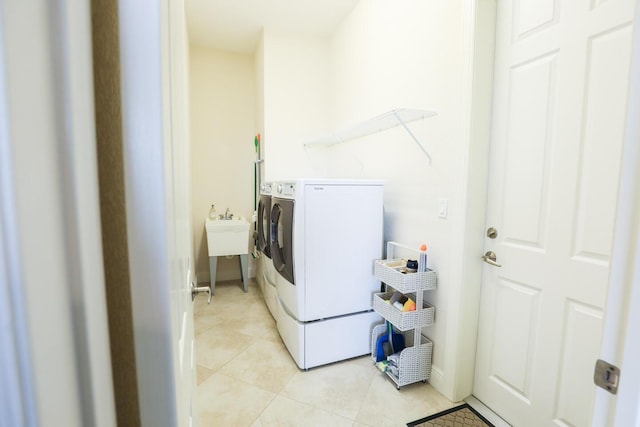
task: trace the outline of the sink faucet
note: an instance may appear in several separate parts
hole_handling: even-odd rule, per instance
[[[233,213],[232,215],[229,211],[229,208],[227,208],[224,214],[225,215],[220,214],[220,219],[229,220],[233,218]]]

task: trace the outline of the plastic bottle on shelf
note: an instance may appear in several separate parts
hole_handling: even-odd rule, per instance
[[[426,272],[427,270],[427,255],[426,250],[427,252],[427,246],[426,244],[422,244],[420,249],[420,253],[418,265],[418,271],[421,272]]]

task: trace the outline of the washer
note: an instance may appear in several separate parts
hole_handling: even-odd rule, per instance
[[[374,324],[382,320],[372,309],[372,294],[379,290],[380,284],[373,275],[373,260],[382,258],[383,238],[383,181],[363,180],[297,180],[276,183],[272,196],[271,223],[271,257],[277,273],[275,278],[278,301],[276,317],[279,334],[299,367],[305,369],[370,353],[370,333]]]
[[[277,297],[275,285],[276,272],[271,257],[271,252],[270,247],[271,237],[270,233],[271,229],[270,221],[271,203],[273,184],[269,182],[261,185],[258,207],[258,218],[257,222],[258,234],[258,250],[262,255],[259,260],[260,264],[260,278],[259,282],[267,307],[275,319]]]

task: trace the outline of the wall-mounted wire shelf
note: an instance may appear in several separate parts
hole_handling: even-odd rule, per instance
[[[427,157],[431,164],[431,157],[420,142],[407,126],[411,122],[435,116],[437,113],[432,111],[417,109],[408,109],[395,109],[359,123],[357,125],[346,128],[321,138],[306,142],[304,146],[325,145],[331,145],[345,142],[354,139],[359,138],[389,129],[398,126],[402,126],[411,137],[421,150]]]

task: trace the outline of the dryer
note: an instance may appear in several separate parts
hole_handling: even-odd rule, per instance
[[[383,182],[370,180],[297,180],[275,183],[272,197],[271,222],[271,257],[277,273],[275,278],[278,301],[276,318],[279,332],[285,344],[299,367],[305,369],[369,353],[371,329],[382,319],[372,310],[373,293],[379,291],[380,284],[373,275],[373,260],[382,258],[383,238]]]
[[[260,190],[260,196],[258,206],[258,217],[257,221],[258,241],[258,249],[261,254],[259,261],[260,265],[260,278],[259,282],[266,304],[272,315],[275,319],[277,297],[275,286],[275,277],[276,275],[274,266],[272,262],[270,246],[271,238],[270,234],[271,228],[270,224],[271,202],[273,184],[269,182],[261,185]]]

